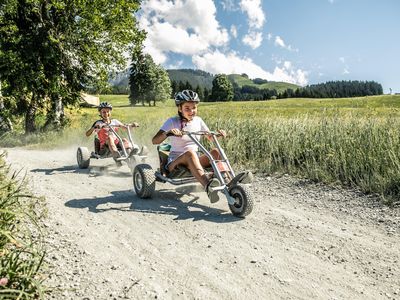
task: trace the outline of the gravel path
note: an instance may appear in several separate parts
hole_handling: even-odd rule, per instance
[[[195,185],[178,187],[159,183],[153,200],[140,200],[132,190],[132,179],[128,167],[116,168],[110,160],[94,161],[88,170],[78,170],[75,159],[75,149],[43,151],[7,148],[8,159],[13,168],[26,170],[31,189],[37,195],[46,196],[49,213],[45,225],[48,231],[47,243],[48,253],[46,261],[49,277],[45,283],[54,289],[47,299],[245,299],[356,299],[400,299],[400,207],[386,208],[376,198],[351,191],[315,184],[287,176],[277,177],[257,176],[252,188],[255,204],[252,214],[245,219],[239,219],[232,216],[225,200],[210,204],[204,192]]]

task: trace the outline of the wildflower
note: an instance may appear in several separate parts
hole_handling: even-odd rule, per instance
[[[6,286],[8,282],[8,278],[3,277],[5,278],[0,278],[0,286]]]

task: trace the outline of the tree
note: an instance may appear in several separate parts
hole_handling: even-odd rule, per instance
[[[216,75],[212,83],[212,92],[210,98],[214,101],[229,101],[233,100],[234,93],[232,84],[229,80],[227,76],[224,74],[219,74],[217,75]]]
[[[128,1],[117,1],[99,0],[95,1],[63,0],[3,0],[0,6],[0,79],[6,87],[3,91],[4,95],[16,99],[19,114],[25,114],[25,132],[32,132],[37,130],[35,120],[39,111],[46,111],[47,124],[59,125],[62,121],[64,114],[64,105],[75,102],[79,99],[81,91],[88,88],[102,89],[107,81],[107,75],[112,68],[124,67],[125,63],[124,53],[136,45],[141,44],[144,38],[144,32],[138,30],[134,14],[140,7],[140,0]]]
[[[5,108],[4,100],[2,95],[1,88],[1,82],[0,85],[0,132],[2,132],[13,131],[13,127],[12,123],[10,119],[10,111]]]
[[[169,99],[172,92],[171,84],[167,71],[160,65],[156,65],[154,66],[155,72],[155,79],[153,82],[153,88],[152,86],[153,94],[152,93],[151,97],[153,100],[153,106],[157,105],[156,104],[156,101],[160,101],[164,102]]]
[[[198,95],[201,100],[202,101],[206,100],[204,99],[204,95],[203,90],[198,84],[195,90],[194,90]]]
[[[167,71],[160,66],[155,64],[152,58],[149,54],[144,55],[141,51],[133,53],[129,79],[130,89],[130,95],[129,97],[131,105],[135,105],[140,101],[144,106],[145,102],[149,104],[149,106],[152,100],[155,107],[155,101],[164,101],[170,98],[172,92],[171,83]]]

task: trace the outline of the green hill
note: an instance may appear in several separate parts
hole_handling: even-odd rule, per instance
[[[194,89],[198,86],[204,89],[204,88],[211,89],[212,87],[212,83],[214,76],[211,74],[207,72],[201,70],[187,69],[169,69],[167,71],[169,75],[170,80],[172,81],[181,82],[185,83],[187,81]]]
[[[212,89],[212,81],[214,77],[212,74],[200,70],[188,69],[171,69],[167,71],[171,81],[181,82],[185,83],[187,80],[193,88],[199,86],[202,88],[206,87],[208,89]],[[245,74],[241,75],[237,74],[231,74],[227,76],[231,82],[236,85],[240,88],[243,86],[251,86],[260,89],[269,89],[271,90],[276,89],[278,93],[290,88],[294,90],[298,88],[299,86],[290,83],[282,82],[268,81],[264,79],[257,78],[252,80],[248,78]]]
[[[274,89],[278,91],[276,92],[282,92],[286,90],[287,89],[291,89],[296,90],[299,86],[294,84],[283,82],[268,81],[263,79],[257,78],[252,80],[250,79],[245,75],[233,74],[229,74],[231,75],[228,75],[229,80],[234,84],[237,84],[238,87],[241,88],[244,86],[251,86],[260,89],[267,89],[272,90]]]
[[[212,82],[214,78],[213,74],[201,70],[189,69],[170,69],[167,70],[170,80],[178,83],[181,82],[185,83],[188,82],[194,89],[198,86],[203,89],[206,88],[211,91],[212,87]],[[227,76],[232,83],[240,88],[244,86],[249,86],[261,89],[267,89],[271,90],[275,89],[278,93],[290,88],[294,90],[298,88],[299,86],[290,83],[269,81],[258,78],[251,80],[245,74],[241,75],[237,74],[231,74]],[[110,78],[109,82],[113,87],[115,93],[127,93],[129,90],[129,69],[125,71],[117,74]]]

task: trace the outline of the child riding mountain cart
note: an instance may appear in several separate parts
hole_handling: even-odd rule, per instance
[[[250,214],[253,208],[254,201],[250,188],[250,184],[253,180],[253,176],[251,172],[247,171],[236,174],[230,164],[216,137],[220,134],[216,132],[205,132],[201,131],[197,132],[183,132],[198,145],[201,150],[209,159],[212,167],[205,170],[212,181],[209,188],[214,192],[221,193],[226,197],[229,207],[233,215],[240,217],[244,217]],[[141,198],[151,198],[155,190],[156,182],[164,183],[168,182],[174,185],[179,185],[197,182],[197,180],[186,167],[179,166],[170,173],[165,167],[169,153],[170,145],[164,144],[157,147],[160,161],[160,166],[155,172],[149,164],[139,164],[134,168],[133,175],[133,183],[136,194]],[[198,140],[195,136],[203,136],[211,134],[214,144],[221,153],[221,158],[217,160],[212,155]]]
[[[90,158],[103,159],[112,157],[116,161],[117,166],[121,166],[124,161],[132,171],[136,164],[140,162],[145,162],[147,155],[147,149],[144,145],[141,149],[133,141],[130,128],[135,127],[139,127],[138,123],[124,124],[116,119],[110,119],[111,115],[112,105],[106,102],[102,102],[98,108],[102,119],[94,122],[90,129],[86,131],[86,136],[90,136],[94,131],[96,134],[94,141],[94,151],[90,152],[87,147],[79,147],[77,151],[77,160],[79,168],[84,169],[88,168],[90,164]],[[120,128],[126,130],[128,139],[122,137],[118,132]]]
[[[248,184],[252,181],[252,172],[243,172],[236,175],[216,137],[226,137],[225,131],[212,132],[197,114],[198,105],[200,101],[197,93],[190,90],[185,90],[175,95],[175,103],[178,109],[178,115],[167,119],[152,140],[153,144],[162,144],[157,148],[160,159],[160,168],[155,173],[149,164],[140,164],[135,167],[133,175],[134,188],[139,198],[150,198],[155,189],[155,182],[167,182],[177,185],[198,181],[204,188],[211,203],[218,202],[220,192],[225,195],[232,213],[237,216],[244,217],[252,211],[253,201]],[[215,147],[208,151],[200,141],[203,136]],[[169,136],[170,149],[162,143]]]

